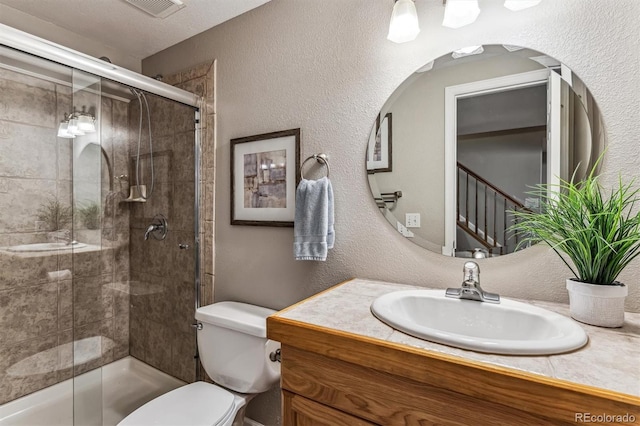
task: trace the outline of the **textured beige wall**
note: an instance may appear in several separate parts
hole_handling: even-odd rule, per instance
[[[548,54],[566,63],[587,83],[602,111],[610,147],[604,169],[607,182],[613,182],[618,171],[627,179],[638,175],[636,162],[640,148],[639,93],[629,88],[638,87],[640,51],[636,29],[640,3],[633,0],[619,0],[614,8],[595,0],[550,1],[516,14],[501,7],[501,1],[486,2],[477,23],[454,31],[439,26],[443,11],[440,0],[417,1],[422,31],[415,42],[398,45],[385,40],[392,1],[344,0],[276,0],[142,61],[146,74],[166,73],[214,57],[218,59],[218,88],[219,119],[216,195],[216,299],[237,299],[279,309],[349,277],[358,276],[441,287],[460,281],[462,259],[447,259],[417,247],[395,233],[378,212],[370,196],[363,165],[368,137],[375,116],[393,90],[413,71],[430,60],[456,48],[474,43],[506,43],[526,46]],[[229,139],[294,127],[302,127],[302,157],[321,151],[329,154],[336,197],[336,246],[325,263],[295,262],[292,255],[292,229],[229,225]],[[548,300],[567,301],[563,279],[569,275],[555,255],[541,246],[510,256],[481,262],[484,285],[508,296]],[[627,308],[640,312],[640,262],[635,262],[620,278],[631,285]]]
[[[455,30],[441,27],[443,9],[441,0],[416,0],[422,31],[415,42],[398,45],[385,40],[393,0],[276,0],[142,61],[145,75],[164,74],[213,58],[218,60],[217,75],[218,129],[216,187],[216,244],[215,295],[217,300],[233,299],[279,309],[350,277],[370,278],[443,288],[461,281],[463,259],[446,258],[411,244],[396,232],[380,214],[369,192],[364,163],[368,135],[375,117],[393,90],[416,69],[429,61],[464,45],[499,43],[527,46],[555,57],[571,67],[590,88],[601,109],[610,146],[604,168],[606,182],[614,182],[619,171],[626,179],[640,175],[637,163],[640,153],[640,93],[640,43],[637,31],[640,3],[636,0],[617,0],[614,4],[597,0],[543,1],[538,7],[517,13],[503,9],[501,0],[483,0],[482,13],[475,24]],[[297,127],[302,128],[302,158],[321,151],[329,155],[336,203],[336,244],[325,263],[293,261],[292,253],[293,231],[289,228],[231,226],[229,214],[229,139]],[[508,256],[481,261],[483,287],[506,296],[567,302],[564,279],[570,275],[556,255],[541,246]],[[640,312],[640,261],[636,261],[619,278],[630,285],[627,309]]]

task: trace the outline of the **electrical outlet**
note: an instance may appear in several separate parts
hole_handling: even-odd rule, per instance
[[[405,218],[405,226],[408,228],[419,228],[420,226],[420,214],[418,213],[406,213]]]

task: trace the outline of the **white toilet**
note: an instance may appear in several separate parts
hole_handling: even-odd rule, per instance
[[[252,397],[271,388],[278,382],[280,375],[280,363],[271,361],[269,355],[280,347],[280,343],[266,339],[266,318],[276,311],[265,308],[237,302],[221,302],[199,308],[194,316],[202,326],[197,337],[200,358],[206,372],[216,383],[197,382],[183,386],[159,397],[143,405],[120,422],[117,426],[242,426],[244,421],[244,412],[247,404]]]

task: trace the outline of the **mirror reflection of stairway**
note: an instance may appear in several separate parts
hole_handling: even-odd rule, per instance
[[[516,249],[521,236],[509,232],[508,228],[512,223],[512,211],[527,209],[523,202],[509,195],[504,191],[458,162],[457,180],[458,184],[457,195],[457,214],[456,257],[483,257],[484,252],[490,257],[511,253]]]

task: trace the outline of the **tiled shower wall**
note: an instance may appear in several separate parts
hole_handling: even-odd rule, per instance
[[[202,96],[207,100],[201,111],[201,141],[202,146],[201,167],[200,233],[201,253],[194,252],[195,157],[194,153],[195,119],[194,109],[147,94],[151,115],[155,183],[153,193],[145,203],[131,203],[131,226],[130,235],[131,259],[130,268],[131,274],[130,349],[131,355],[165,372],[188,382],[195,381],[195,355],[196,335],[191,325],[194,321],[195,305],[194,272],[196,254],[201,257],[202,304],[211,303],[213,280],[213,186],[214,164],[213,63],[206,63],[164,78],[163,81]],[[135,99],[130,103],[129,118],[130,184],[136,185],[136,158],[138,146],[139,104]],[[145,111],[143,115],[144,122],[140,150],[140,184],[145,184],[150,192],[150,163]],[[144,239],[144,233],[156,214],[162,214],[167,218],[170,230],[165,240]],[[190,249],[180,249],[179,244],[188,244]]]
[[[81,373],[127,355],[129,351],[128,251],[129,233],[128,211],[106,200],[111,199],[116,188],[113,179],[107,179],[102,190],[103,213],[100,230],[87,230],[79,221],[73,235],[78,241],[93,244],[88,248],[74,252],[14,253],[4,250],[8,246],[47,242],[47,232],[37,220],[37,212],[43,203],[56,199],[65,206],[72,206],[72,174],[73,144],[82,140],[56,138],[57,126],[64,113],[72,110],[74,101],[71,88],[67,85],[0,68],[0,248],[0,371],[0,404],[64,380]],[[102,168],[108,162],[114,166],[114,174],[126,173],[126,153],[127,137],[127,102],[103,98],[100,107],[104,154]],[[76,362],[82,352],[96,354],[73,367],[71,342],[75,339],[82,342],[76,349]]]

